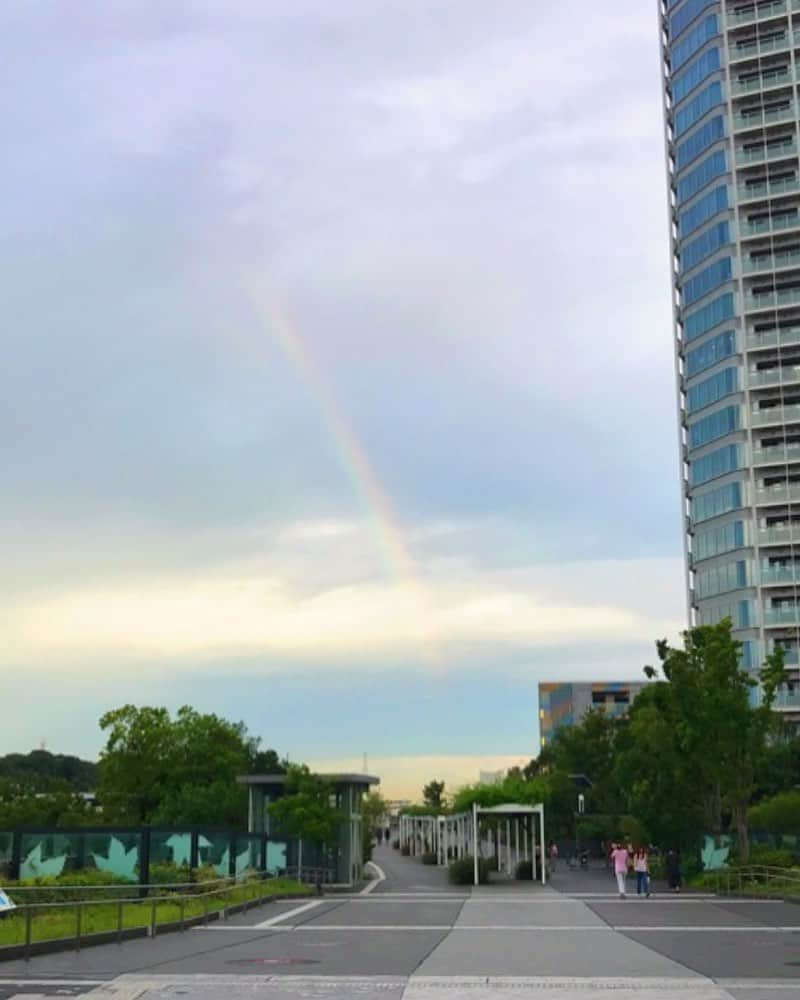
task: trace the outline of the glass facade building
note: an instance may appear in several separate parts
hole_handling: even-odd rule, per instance
[[[783,645],[794,681],[778,694],[777,708],[800,723],[800,158],[800,0],[659,0],[669,190],[676,369],[678,386],[689,617],[692,624],[710,624],[729,616],[743,645],[744,665],[756,671],[775,644]]]

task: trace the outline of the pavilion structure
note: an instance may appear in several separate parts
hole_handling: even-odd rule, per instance
[[[438,865],[445,866],[453,859],[472,857],[474,862],[474,884],[479,882],[479,862],[483,857],[494,856],[498,858],[498,869],[512,875],[517,865],[522,861],[532,860],[532,878],[546,884],[544,804],[528,805],[509,803],[491,807],[483,807],[475,803],[471,811],[450,815],[401,815],[399,819],[399,836],[401,848],[407,846],[412,857],[426,853],[435,853]],[[496,821],[490,824],[481,824],[482,819]]]

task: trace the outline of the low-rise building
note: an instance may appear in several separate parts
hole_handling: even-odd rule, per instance
[[[560,727],[577,724],[591,709],[602,710],[615,716],[624,714],[637,695],[646,685],[647,681],[608,681],[580,682],[540,682],[538,686],[539,704],[540,747],[546,746]]]

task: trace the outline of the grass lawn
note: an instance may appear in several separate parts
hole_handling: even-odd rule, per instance
[[[73,904],[55,906],[42,904],[31,906],[31,942],[76,937],[80,909],[81,935],[119,930],[120,924],[124,929],[150,926],[154,919],[156,925],[218,911],[239,903],[260,898],[266,899],[279,895],[308,895],[310,887],[290,879],[275,879],[262,882],[255,881],[234,887],[224,892],[183,897],[183,911],[180,898],[161,898],[157,900],[85,903],[80,906]],[[24,912],[13,911],[0,918],[0,946],[24,944],[26,935],[26,918]]]

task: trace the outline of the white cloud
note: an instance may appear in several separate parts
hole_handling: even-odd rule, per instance
[[[402,582],[364,571],[364,544],[375,544],[370,529],[352,522],[295,523],[278,532],[279,544],[268,557],[193,566],[188,573],[174,567],[154,574],[109,578],[100,586],[64,586],[46,594],[29,593],[6,607],[1,618],[6,654],[29,663],[76,662],[107,663],[109,657],[137,656],[188,662],[223,656],[251,657],[256,669],[269,670],[262,660],[286,654],[330,670],[348,662],[372,670],[400,655],[438,670],[453,652],[474,645],[497,648],[647,642],[679,625],[679,560],[640,560],[531,565],[505,569],[479,566],[463,558],[443,558],[432,551],[423,551],[417,580]],[[310,544],[317,559],[326,554],[335,562],[329,580],[302,586],[302,567]],[[441,539],[441,524],[432,526],[431,544]]]

